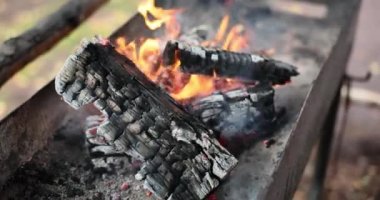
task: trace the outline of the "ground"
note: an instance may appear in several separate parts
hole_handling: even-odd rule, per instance
[[[341,151],[338,157],[333,156],[329,166],[329,171],[325,186],[325,199],[380,199],[380,131],[380,109],[352,103],[345,116],[342,105],[339,119],[337,123],[337,129],[341,128],[342,118],[347,117],[347,124],[345,128]],[[110,4],[105,7],[68,38],[62,42],[52,51],[35,61],[17,75],[0,90],[0,118],[4,117],[16,107],[27,99],[51,79],[62,65],[65,58],[83,37],[90,37],[97,33],[106,36],[123,23],[135,10],[136,1],[112,0]],[[369,68],[378,70],[380,61],[380,23],[377,13],[380,7],[380,0],[364,0],[362,6],[356,39],[349,64],[348,75],[363,76]],[[0,27],[8,27],[0,32],[0,42],[21,32],[34,24],[36,20],[56,9],[66,1],[55,0],[32,0],[28,1],[14,0],[0,0]],[[295,199],[305,199],[312,172],[313,159],[311,159],[305,171],[303,179],[296,194]],[[354,86],[380,93],[380,77],[375,75],[368,83],[355,83]],[[333,148],[336,152],[336,142]]]

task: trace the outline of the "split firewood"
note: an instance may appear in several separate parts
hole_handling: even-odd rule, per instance
[[[280,61],[263,57],[259,55],[244,53],[233,52],[219,49],[202,47],[203,46],[190,45],[184,42],[176,41],[169,41],[166,46],[163,53],[163,61],[166,66],[174,65],[178,59],[181,63],[180,66],[182,71],[186,73],[196,74],[213,75],[215,74],[222,77],[240,78],[251,81],[270,82],[273,84],[284,84],[290,81],[291,77],[298,75],[297,69],[293,66]]]
[[[86,118],[86,125],[85,130],[86,140],[86,144],[88,147],[91,158],[95,159],[99,157],[101,158],[108,157],[114,157],[125,156],[125,153],[121,151],[118,151],[114,148],[108,144],[106,139],[104,136],[97,133],[97,129],[106,121],[106,117],[103,115],[94,115]]]
[[[64,67],[55,79],[56,91],[62,96],[65,101],[75,108],[79,108],[86,104],[93,103],[108,117],[96,130],[98,135],[102,135],[108,144],[114,147],[117,151],[121,151],[144,162],[140,170],[135,177],[139,180],[144,180],[144,186],[154,193],[157,197],[167,199],[202,199],[220,184],[221,180],[225,178],[237,163],[237,159],[219,144],[217,140],[211,137],[213,133],[201,122],[186,112],[165,92],[149,80],[144,74],[140,72],[133,62],[124,56],[117,53],[112,45],[100,39],[95,39],[91,42],[83,42],[80,49],[65,62]]]
[[[250,85],[232,90],[226,91],[218,91],[208,96],[185,103],[188,112],[205,123],[208,128],[216,132],[218,140],[223,141],[223,146],[227,148],[230,152],[237,152],[242,148],[252,143],[252,141],[270,134],[275,126],[278,114],[275,109],[274,102],[274,89],[268,84],[260,84],[258,85]],[[100,157],[119,156],[118,152],[112,151],[108,148],[103,147],[106,143],[104,137],[96,133],[97,126],[99,126],[104,119],[100,116],[90,116],[87,120],[86,137],[90,152],[95,158]]]

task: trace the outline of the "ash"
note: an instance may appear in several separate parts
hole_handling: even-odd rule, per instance
[[[134,179],[134,175],[138,169],[139,165],[127,157],[115,157],[91,159],[85,144],[85,135],[76,121],[74,119],[66,126],[70,128],[63,128],[56,133],[45,149],[40,152],[27,164],[19,169],[11,180],[3,187],[1,192],[2,196],[0,199],[93,199],[97,200],[108,199],[116,200],[121,199],[126,200],[155,199],[148,191],[144,189],[141,182]]]

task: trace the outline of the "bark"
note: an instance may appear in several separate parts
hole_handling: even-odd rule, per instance
[[[30,29],[18,36],[5,41],[0,47],[0,86],[4,84],[9,79],[19,70],[23,68],[27,64],[42,54],[46,52],[64,37],[77,27],[95,11],[109,0],[71,0],[57,11],[38,22],[36,26]]]
[[[215,74],[222,77],[241,78],[246,80],[250,80],[264,82],[270,82],[273,84],[284,84],[290,81],[291,77],[299,74],[294,66],[275,60],[263,57],[259,55],[233,52],[225,50],[202,47],[203,46],[190,45],[184,42],[174,41],[169,41],[166,46],[163,55],[163,60],[165,65],[173,65],[178,58],[181,63],[180,67],[183,72],[194,74],[200,74],[211,75]]]
[[[117,53],[111,45],[98,39],[91,42],[83,42],[82,47],[73,55],[68,58],[62,70],[56,77],[56,91],[61,95],[65,101],[75,108],[94,102],[97,107],[108,117],[97,129],[97,134],[103,135],[107,143],[113,146],[117,151],[121,151],[144,162],[143,166],[136,175],[136,179],[144,180],[144,185],[158,197],[168,199],[203,199],[212,190],[217,187],[237,163],[237,160],[212,137],[212,132],[202,123],[183,110],[169,95],[147,79],[129,59]]]

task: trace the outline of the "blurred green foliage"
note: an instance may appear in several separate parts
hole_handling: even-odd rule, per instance
[[[4,117],[28,99],[41,88],[54,78],[55,75],[62,66],[65,59],[75,48],[84,37],[88,38],[96,35],[100,35],[105,37],[109,35],[128,20],[131,15],[136,12],[136,7],[139,0],[112,0],[101,8],[70,35],[62,40],[57,46],[31,63],[18,73],[0,89],[0,119]],[[0,43],[21,33],[36,24],[38,20],[57,10],[60,6],[67,2],[67,0],[31,0],[27,1],[19,0],[0,0],[0,27],[4,27],[0,33]]]

